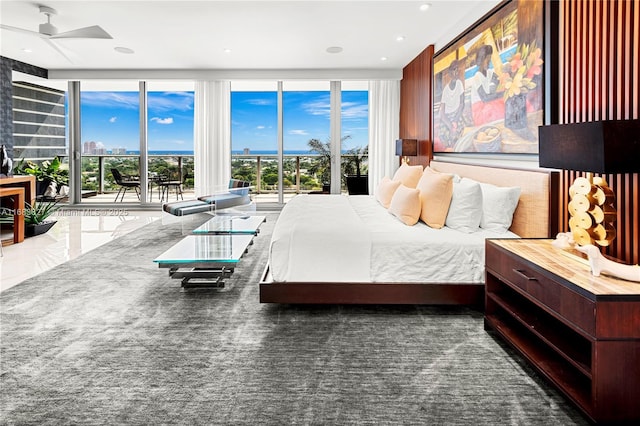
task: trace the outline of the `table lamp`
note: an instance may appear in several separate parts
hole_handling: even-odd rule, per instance
[[[418,147],[418,143],[417,139],[397,139],[396,142],[396,156],[403,156],[403,163],[408,164],[410,156],[417,156]]]
[[[541,167],[587,172],[586,177],[580,177],[575,180],[569,189],[571,200],[568,205],[570,216],[569,225],[573,239],[579,246],[590,245],[608,246],[615,237],[616,205],[614,192],[609,188],[604,178],[592,174],[635,173],[640,171],[640,120],[608,120],[593,122],[539,126],[539,163]]]

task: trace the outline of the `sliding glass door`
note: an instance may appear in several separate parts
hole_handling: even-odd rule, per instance
[[[149,202],[160,202],[193,197],[194,181],[194,86],[193,82],[175,82],[153,81],[147,83],[147,129],[148,193],[147,198]]]
[[[183,192],[193,190],[193,82],[161,82],[143,83],[136,81],[100,81],[91,80],[80,82],[80,141],[79,151],[81,157],[80,178],[71,182],[80,182],[82,196],[80,203],[99,204],[124,203],[145,204],[150,202],[158,203],[169,198],[169,191],[160,191],[161,181],[174,183],[163,187],[171,190],[171,197],[184,197]]]
[[[256,198],[263,202],[279,202],[278,191],[278,180],[280,168],[278,162],[278,88],[276,82],[250,82],[240,81],[231,83],[231,107],[232,177],[251,182]]]
[[[340,171],[341,178],[346,174],[357,174],[358,164],[361,176],[367,173],[368,120],[368,82],[342,82],[289,80],[280,82],[267,82],[233,81],[231,87],[232,172],[235,177],[251,181],[254,186],[257,201],[275,201],[283,203],[296,194],[313,192],[322,193],[330,192],[332,161],[331,149],[332,119],[337,120],[342,132],[337,134],[338,152],[339,161],[334,162]],[[332,114],[331,95],[332,86],[338,87],[341,102]],[[340,188],[336,192],[346,191],[346,177],[338,180]]]
[[[80,86],[81,166],[82,203],[104,203],[115,202],[140,203],[140,186],[124,183],[129,182],[140,181],[140,128],[139,124],[140,108],[138,81],[83,81]]]
[[[301,192],[329,192],[331,179],[330,128],[330,86],[328,81],[284,81],[283,87],[283,189],[285,194],[293,194]]]
[[[352,194],[368,194],[368,119],[369,114],[368,99],[368,81],[349,81],[341,83],[341,126],[342,158],[343,190],[347,190]]]
[[[231,103],[232,177],[251,181],[257,201],[282,203],[297,193],[328,192],[332,167],[339,170],[338,187],[334,192],[346,191],[346,175],[367,173],[368,120],[367,82],[291,81],[231,82]],[[80,85],[81,147],[81,169],[82,203],[122,203],[147,204],[187,197],[193,194],[194,94],[193,82],[82,81]],[[335,136],[339,161],[331,162],[332,120],[343,130]],[[332,88],[339,91],[338,104],[332,107]],[[122,185],[121,179],[140,183],[138,188]],[[177,182],[168,187],[161,182]]]

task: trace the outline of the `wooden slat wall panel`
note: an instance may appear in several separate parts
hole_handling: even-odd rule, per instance
[[[400,116],[399,127],[400,138],[415,139],[419,140],[418,156],[409,158],[412,165],[420,164],[427,165],[432,157],[432,141],[430,132],[432,117],[432,84],[433,66],[434,46],[430,45],[403,69],[403,77],[401,84]]]
[[[639,119],[640,85],[639,81],[640,57],[637,50],[640,45],[640,0],[620,0],[598,1],[569,0],[560,2],[560,81],[559,107],[561,123],[568,123],[613,119]],[[640,185],[638,173],[619,175],[604,176],[616,194],[618,214],[617,226],[618,234],[611,247],[607,248],[607,254],[629,263],[639,264],[640,240],[638,208]],[[561,206],[567,206],[568,188],[573,180],[583,173],[564,171],[561,178]],[[563,231],[568,231],[568,212],[562,207],[560,225]]]

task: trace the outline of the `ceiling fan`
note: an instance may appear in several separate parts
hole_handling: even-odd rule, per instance
[[[0,28],[7,30],[24,34],[33,35],[41,38],[68,60],[72,62],[71,60],[54,41],[60,39],[112,39],[113,37],[98,25],[86,27],[59,33],[57,27],[51,23],[51,16],[57,14],[56,10],[47,6],[39,5],[39,12],[47,16],[47,22],[40,24],[38,32],[8,25],[0,24]]]

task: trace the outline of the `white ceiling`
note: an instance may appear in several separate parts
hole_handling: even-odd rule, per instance
[[[170,75],[186,77],[208,71],[222,72],[248,78],[276,75],[284,70],[322,77],[333,72],[342,72],[345,77],[396,74],[429,44],[435,44],[437,50],[495,6],[499,0],[351,1],[304,0],[294,1],[100,1],[32,1],[1,0],[0,5],[0,23],[35,31],[47,18],[38,11],[38,3],[57,9],[58,14],[52,17],[52,22],[60,32],[98,24],[114,37],[106,40],[56,40],[57,45],[71,58],[71,63],[39,37],[1,29],[0,55],[49,69],[56,78],[72,77],[107,78],[120,74],[121,78],[145,71],[165,72],[158,77]],[[114,47],[124,47],[134,50],[134,55],[115,52]],[[326,48],[339,45],[344,51],[336,54],[327,53]],[[427,2],[432,5],[427,11],[420,11],[419,6]],[[405,36],[404,41],[396,41],[399,36]]]

